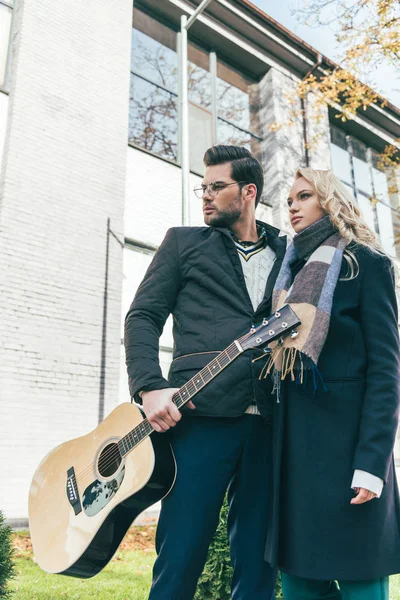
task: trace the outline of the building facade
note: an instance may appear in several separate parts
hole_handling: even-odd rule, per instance
[[[0,181],[0,463],[0,507],[13,524],[26,519],[29,482],[40,459],[55,445],[93,429],[118,402],[129,401],[122,340],[123,320],[140,281],[167,229],[182,223],[178,79],[179,24],[181,14],[191,15],[199,1],[162,0],[110,0],[83,4],[74,0],[66,5],[45,0],[0,0],[0,155],[2,162]],[[188,76],[191,188],[201,182],[203,152],[214,143],[230,143],[247,146],[261,159],[265,174],[265,188],[257,215],[290,234],[286,205],[287,190],[299,165],[333,169],[354,195],[369,225],[376,231],[386,252],[397,260],[399,219],[396,173],[383,171],[379,164],[379,153],[400,135],[400,111],[391,105],[371,107],[347,124],[337,119],[339,107],[327,107],[317,123],[312,97],[296,107],[302,115],[290,126],[295,86],[310,70],[322,66],[317,52],[245,0],[213,0],[189,31]],[[159,344],[162,369],[167,373],[172,353],[171,322],[167,322]],[[193,193],[190,202],[190,223],[202,225],[201,202]]]

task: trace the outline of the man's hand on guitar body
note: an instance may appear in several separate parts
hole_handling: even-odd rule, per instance
[[[143,409],[150,424],[154,429],[156,431],[160,433],[167,431],[170,427],[174,427],[181,418],[182,414],[175,405],[172,400],[173,395],[180,388],[168,388],[164,389],[144,392],[141,395],[143,405]],[[186,404],[190,409],[195,409],[194,403],[190,401]]]

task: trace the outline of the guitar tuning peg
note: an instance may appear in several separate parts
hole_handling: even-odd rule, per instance
[[[297,330],[293,330],[291,334],[290,335],[291,338],[293,339],[297,337],[298,336],[298,332]]]

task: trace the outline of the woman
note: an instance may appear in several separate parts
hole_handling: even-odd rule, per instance
[[[274,289],[274,310],[288,301],[302,321],[297,337],[289,338],[273,349],[264,372],[274,372],[277,400],[275,404],[275,492],[271,531],[266,550],[266,561],[281,568],[285,600],[325,599],[346,600],[388,600],[388,575],[400,572],[400,506],[393,459],[393,449],[398,421],[399,391],[399,342],[393,265],[382,251],[374,234],[364,222],[345,187],[331,172],[303,168],[298,171],[288,199],[291,222],[296,235],[289,247]]]

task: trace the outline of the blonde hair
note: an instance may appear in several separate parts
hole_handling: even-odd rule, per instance
[[[321,206],[330,218],[333,225],[340,235],[348,241],[348,245],[356,243],[365,247],[378,254],[384,254],[376,234],[371,230],[363,218],[350,193],[342,182],[330,170],[317,170],[307,167],[297,169],[295,179],[303,177],[314,187],[320,202]],[[357,276],[359,267],[356,257],[348,247],[343,254],[349,266],[349,275],[344,279],[351,279]]]

